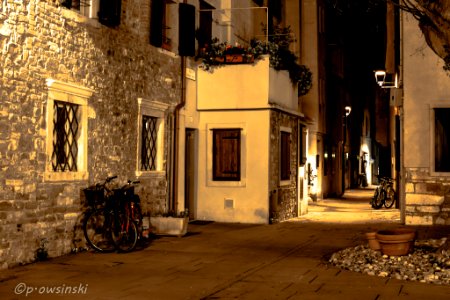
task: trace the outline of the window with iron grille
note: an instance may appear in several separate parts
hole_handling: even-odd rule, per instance
[[[142,117],[142,130],[141,153],[141,170],[146,171],[152,171],[156,170],[157,166],[157,131],[158,118],[144,115]]]
[[[218,181],[241,181],[241,129],[213,129],[213,180]]]
[[[52,167],[53,171],[65,172],[69,171],[73,172],[78,170],[77,164],[78,150],[78,146],[77,142],[79,134],[79,121],[80,117],[79,112],[79,105],[71,103],[59,101],[54,101],[53,120],[53,138]]]

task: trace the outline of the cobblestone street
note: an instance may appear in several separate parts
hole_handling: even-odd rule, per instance
[[[341,219],[348,214],[371,214],[367,212],[354,210],[356,206],[343,205],[341,213],[336,210],[336,205],[341,202],[335,200],[322,200],[311,206],[311,215],[275,225],[255,225],[194,222],[189,225],[189,233],[184,237],[158,237],[147,248],[127,254],[102,254],[87,252],[65,256],[3,271],[0,277],[0,299],[61,298],[58,296],[97,299],[448,299],[450,287],[368,275],[339,269],[330,265],[327,261],[333,253],[342,249],[366,243],[364,233],[373,230],[398,227],[395,216],[391,220],[359,222],[332,222],[332,219]],[[436,238],[450,235],[449,227],[417,227],[419,238]],[[360,201],[363,208],[362,200],[354,196],[344,201]],[[325,210],[321,214],[317,213],[319,208]],[[329,209],[324,204],[331,201]]]

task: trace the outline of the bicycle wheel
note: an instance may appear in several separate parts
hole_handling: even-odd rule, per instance
[[[372,207],[375,209],[380,209],[383,205],[384,197],[385,197],[384,193],[385,194],[384,190],[381,190],[378,188],[375,193],[372,204]]]
[[[374,208],[375,199],[378,197],[378,189],[375,189],[375,191],[373,197],[371,198],[369,203],[371,204],[372,208]]]
[[[387,208],[391,208],[393,205],[395,201],[395,193],[394,189],[390,186],[389,185],[386,189],[386,197],[384,202],[384,206]]]
[[[137,228],[135,222],[125,214],[119,214],[119,216],[111,223],[112,227],[112,238],[117,250],[121,252],[129,252],[133,250],[136,246],[138,234],[137,233]]]
[[[111,224],[110,224],[112,216],[109,212],[102,208],[103,209],[94,210],[88,214],[83,223],[83,230],[85,238],[89,246],[95,250],[99,252],[111,252],[115,250],[115,245],[113,242],[111,232]]]

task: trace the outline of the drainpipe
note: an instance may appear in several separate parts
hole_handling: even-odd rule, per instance
[[[180,126],[179,125],[179,113],[181,109],[185,106],[186,100],[185,73],[186,57],[182,55],[181,60],[181,101],[177,105],[174,110],[174,130],[173,137],[174,135],[173,148],[173,176],[172,181],[173,179],[172,194],[172,201],[170,209],[177,213],[177,206],[178,208],[177,202],[178,196],[177,198],[178,186],[178,169],[179,165],[178,152],[178,139]]]
[[[186,100],[186,79],[185,72],[186,60],[186,56],[181,56],[181,60],[180,64],[181,70],[181,97],[180,101],[176,106],[174,110],[173,135],[173,162],[172,185],[172,196],[171,200],[169,204],[169,209],[177,213],[178,205],[178,170],[179,164],[178,153],[178,149],[179,123],[179,113],[181,109],[185,106]],[[183,0],[183,3],[187,4],[187,0]]]

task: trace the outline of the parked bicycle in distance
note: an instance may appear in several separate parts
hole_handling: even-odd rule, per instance
[[[380,182],[379,185],[375,190],[374,195],[370,203],[374,209],[380,209],[383,205],[387,208],[391,208],[395,202],[395,191],[393,187],[394,180],[392,178],[383,176],[378,176]]]
[[[94,249],[99,252],[110,252],[116,250],[120,252],[128,252],[133,250],[142,232],[142,213],[140,207],[140,200],[138,196],[134,194],[134,185],[139,181],[130,181],[120,188],[110,189],[107,185],[118,176],[107,177],[104,182],[100,182],[83,190],[90,208],[83,223],[83,230],[87,243]]]

